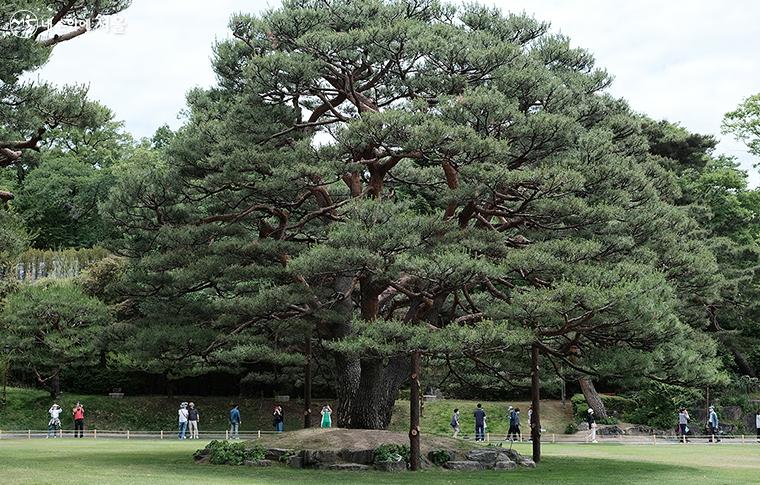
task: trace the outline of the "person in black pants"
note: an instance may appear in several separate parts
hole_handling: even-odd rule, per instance
[[[80,402],[77,402],[76,406],[72,409],[72,414],[74,422],[74,437],[83,437],[84,431],[84,409]]]

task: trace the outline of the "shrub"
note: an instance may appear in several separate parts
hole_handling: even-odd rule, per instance
[[[450,456],[449,451],[445,450],[434,450],[430,452],[430,457],[433,463],[438,466],[442,466],[450,460]]]
[[[566,426],[565,431],[566,434],[572,434],[577,433],[579,429],[577,424],[573,422],[571,422]]]
[[[265,450],[260,446],[247,447],[245,443],[213,440],[206,446],[205,450],[197,450],[194,456],[197,457],[207,453],[209,459],[209,463],[214,464],[241,465],[246,461],[256,461],[264,459],[265,455]]]
[[[375,462],[397,461],[402,460],[409,465],[411,453],[409,446],[405,445],[391,444],[384,444],[375,449]]]
[[[662,429],[669,429],[674,428],[677,422],[677,414],[680,407],[694,408],[696,403],[700,401],[701,397],[700,392],[696,390],[682,387],[653,382],[643,389],[634,394],[634,398],[638,406],[627,416],[631,422],[643,424]]]

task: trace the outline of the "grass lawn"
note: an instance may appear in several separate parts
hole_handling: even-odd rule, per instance
[[[760,478],[760,445],[690,446],[666,445],[657,446],[615,445],[546,445],[544,451],[544,460],[538,469],[509,472],[493,472],[464,473],[439,470],[417,473],[385,474],[378,472],[341,472],[298,470],[276,467],[268,469],[194,464],[190,454],[206,442],[148,441],[65,440],[16,440],[0,441],[0,482],[4,484],[163,484],[186,483],[221,484],[282,484],[307,482],[311,485],[330,484],[420,484],[492,484],[508,482],[512,484],[577,484],[600,483],[651,484],[663,485],[673,483],[728,484],[757,483]],[[528,445],[519,445],[520,452],[529,453]]]

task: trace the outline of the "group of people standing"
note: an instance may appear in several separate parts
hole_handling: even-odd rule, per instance
[[[520,440],[522,436],[520,428],[520,409],[509,405],[507,411],[507,415],[509,422],[509,428],[505,439],[512,441]],[[480,402],[478,403],[473,413],[475,424],[475,441],[485,441],[487,425],[487,415]],[[450,425],[453,430],[453,438],[458,437],[461,430],[461,417],[459,409],[455,408],[451,418]],[[528,420],[531,426],[533,426],[532,405],[528,410]]]
[[[198,427],[199,421],[199,413],[193,402],[188,403],[186,402],[182,402],[178,411],[179,433],[178,435],[179,439],[187,439],[186,434],[189,434],[189,439],[199,439]]]
[[[178,412],[179,439],[187,439],[189,433],[189,439],[199,439],[198,433],[199,413],[194,403],[181,402]],[[239,405],[234,404],[229,412],[230,433],[229,434],[230,438],[235,439],[239,439],[239,429],[241,422],[241,416]],[[285,421],[284,411],[281,405],[275,404],[272,414],[273,426],[276,432],[280,433],[284,431]],[[329,405],[325,404],[321,411],[322,420],[320,424],[322,428],[331,428],[332,422],[331,416],[333,411]]]
[[[60,417],[63,411],[63,409],[55,402],[48,411],[49,416],[47,437],[57,437],[61,428],[61,422]],[[84,435],[84,415],[85,417],[84,406],[78,401],[72,409],[72,417],[74,425],[74,437],[82,438]]]
[[[721,433],[720,426],[720,420],[714,406],[708,406],[707,428],[708,442],[721,442],[720,437]],[[689,442],[688,436],[692,434],[689,427],[690,417],[687,408],[683,407],[679,409],[678,418],[678,432],[681,438],[681,442],[685,443]],[[757,434],[757,441],[760,442],[760,410],[758,410],[755,417],[756,430]]]

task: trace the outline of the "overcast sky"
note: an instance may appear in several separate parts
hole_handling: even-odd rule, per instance
[[[609,92],[628,100],[634,109],[656,118],[679,122],[692,131],[720,136],[719,152],[737,157],[748,171],[753,185],[760,185],[760,176],[744,146],[720,134],[720,122],[724,113],[732,109],[744,98],[760,90],[760,0],[499,0],[490,2],[505,11],[526,12],[552,24],[552,30],[568,34],[575,46],[585,47],[594,53],[599,66],[606,68],[616,78]],[[148,136],[160,125],[179,126],[178,114],[184,108],[184,93],[192,87],[213,85],[214,77],[210,67],[211,46],[216,39],[227,37],[227,20],[233,12],[258,12],[277,5],[278,1],[236,0],[133,0],[133,4],[108,28],[87,34],[57,47],[51,60],[38,74],[40,78],[58,83],[89,83],[91,97],[110,107],[130,132],[139,137]]]

